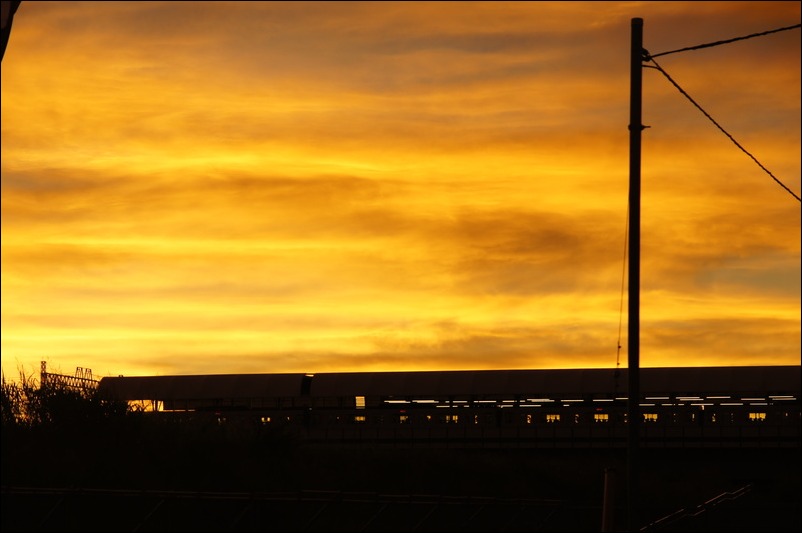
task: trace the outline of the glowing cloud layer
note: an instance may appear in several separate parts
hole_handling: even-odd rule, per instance
[[[41,359],[68,373],[73,366],[91,367],[97,375],[626,366],[625,311],[624,280],[628,181],[629,39],[631,17],[644,18],[644,44],[652,54],[799,24],[799,2],[320,2],[22,2],[2,65],[2,364],[5,377],[36,369]],[[655,69],[644,69],[643,163],[641,365],[676,366],[799,364],[800,358],[800,205],[719,131]],[[693,98],[796,194],[800,193],[800,29],[660,58],[659,63]]]

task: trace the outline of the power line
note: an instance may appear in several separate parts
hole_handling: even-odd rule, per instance
[[[659,71],[696,107],[722,132],[740,149],[754,161],[776,182],[794,197],[798,201],[802,201],[799,196],[792,191],[777,178],[749,152],[739,143],[708,113],[684,90],[673,80],[670,76],[654,59],[654,57],[646,53],[645,58],[654,63],[655,67],[648,66],[646,67],[654,68]]]
[[[651,55],[651,59],[661,56],[686,51],[701,49],[731,43],[733,42],[766,35],[779,32],[798,28],[802,27],[802,24],[797,24],[795,25],[752,34],[745,36],[730,39],[726,40],[713,42],[699,45]]]
[[[627,267],[627,263],[629,223],[629,204],[627,204],[627,211],[625,224],[624,241],[624,254],[622,270],[620,303],[619,314],[618,343],[617,341],[616,370],[617,374],[620,364],[620,353],[622,346],[622,333],[623,311]]]

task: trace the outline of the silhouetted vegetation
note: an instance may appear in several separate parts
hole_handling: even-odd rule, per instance
[[[221,490],[241,484],[242,480],[259,477],[253,462],[274,464],[279,457],[285,459],[294,447],[294,440],[280,430],[272,430],[249,418],[236,419],[222,423],[216,413],[197,413],[192,416],[177,418],[161,413],[146,412],[143,407],[102,397],[95,387],[72,387],[57,379],[49,380],[42,387],[36,379],[21,372],[19,381],[2,381],[2,461],[3,485],[44,486],[52,487],[67,486]]]
[[[10,431],[33,430],[45,431],[84,430],[95,428],[111,420],[117,420],[133,413],[135,409],[123,402],[102,398],[95,387],[73,387],[60,380],[55,379],[42,386],[32,377],[20,372],[19,382],[2,381],[2,432]]]

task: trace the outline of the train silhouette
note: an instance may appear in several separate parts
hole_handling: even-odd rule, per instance
[[[218,424],[254,424],[282,432],[310,445],[498,447],[625,447],[627,442],[628,369],[594,369],[486,370],[379,372],[241,374],[105,377],[99,380],[99,391],[108,397],[137,403],[153,416],[214,419]],[[639,369],[640,397],[638,405],[641,445],[648,447],[800,447],[800,366],[743,366],[739,367],[673,367]]]

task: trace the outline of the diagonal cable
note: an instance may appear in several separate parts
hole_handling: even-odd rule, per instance
[[[776,29],[725,40],[703,44],[660,53],[651,55],[652,58],[675,53],[717,46],[751,38],[794,29],[802,27],[802,24],[797,24],[795,25]]]
[[[698,109],[721,131],[741,150],[747,155],[776,182],[789,193],[798,201],[802,201],[799,196],[792,191],[776,177],[750,153],[739,143],[700,106],[686,91],[681,88],[659,64],[654,60],[654,56],[648,54],[644,57],[654,63],[654,68],[659,71]]]

